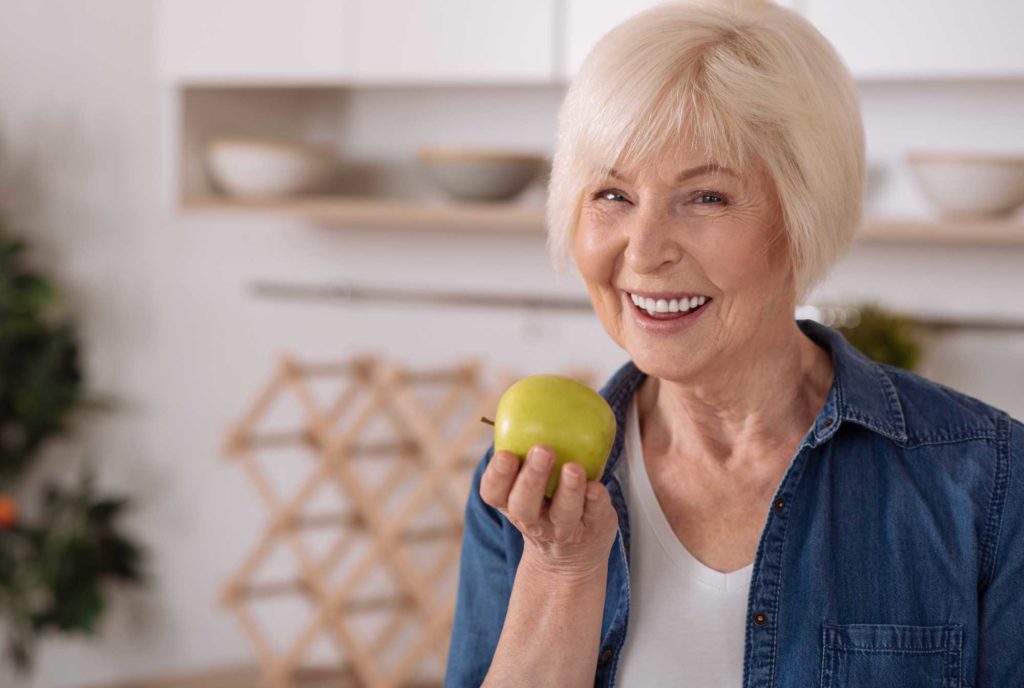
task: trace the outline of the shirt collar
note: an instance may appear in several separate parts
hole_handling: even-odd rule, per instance
[[[830,438],[837,430],[842,421],[855,423],[899,443],[906,443],[907,437],[904,414],[895,387],[883,367],[858,350],[838,331],[812,320],[798,320],[797,324],[806,335],[830,351],[835,374],[826,402],[813,427],[813,445],[818,445]]]
[[[809,444],[818,446],[832,437],[843,421],[854,423],[900,443],[906,442],[907,437],[904,414],[895,387],[882,367],[850,344],[839,331],[812,320],[805,319],[795,321],[803,333],[831,353],[834,371],[834,378],[824,405],[808,435]],[[611,474],[621,454],[625,434],[626,414],[635,392],[647,375],[629,359],[600,390],[613,410],[617,423],[616,438],[602,480]]]

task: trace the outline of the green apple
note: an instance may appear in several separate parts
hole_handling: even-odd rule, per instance
[[[545,444],[554,450],[556,457],[545,495],[552,498],[559,481],[563,463],[577,463],[585,467],[588,480],[598,480],[602,474],[616,435],[616,420],[613,411],[602,396],[587,386],[569,377],[551,374],[524,377],[506,389],[499,401],[494,422],[494,451],[507,450],[524,459],[529,449],[536,444]]]

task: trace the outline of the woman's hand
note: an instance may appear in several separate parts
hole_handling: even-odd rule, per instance
[[[552,575],[569,579],[590,576],[606,568],[609,554],[618,529],[618,519],[606,488],[600,481],[587,481],[585,469],[577,463],[563,463],[558,487],[550,500],[545,499],[545,491],[555,458],[553,450],[545,445],[536,445],[531,448],[524,463],[512,452],[496,451],[481,477],[480,492],[483,501],[498,510],[522,533],[524,540],[523,564],[535,567]]]

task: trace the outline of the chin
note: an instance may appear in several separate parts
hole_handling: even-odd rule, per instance
[[[695,379],[704,368],[699,359],[683,357],[679,352],[667,351],[652,351],[648,349],[636,349],[630,352],[630,358],[639,369],[648,375],[662,379],[679,382]]]

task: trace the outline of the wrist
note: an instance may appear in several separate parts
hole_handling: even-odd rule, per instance
[[[582,587],[590,587],[598,583],[603,585],[607,578],[608,561],[596,562],[588,562],[565,560],[557,562],[530,547],[525,547],[517,569],[533,580],[540,582],[549,590],[560,589],[572,591]]]

